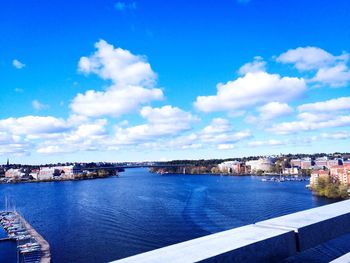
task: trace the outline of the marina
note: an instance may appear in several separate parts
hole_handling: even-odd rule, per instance
[[[49,263],[51,260],[51,256],[49,244],[18,212],[14,211],[2,211],[0,214],[0,223],[3,229],[4,229],[8,236],[0,239],[2,241],[16,242],[17,252],[17,262],[26,263]]]

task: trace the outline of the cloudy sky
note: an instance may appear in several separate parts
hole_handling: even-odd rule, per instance
[[[121,161],[220,158],[264,154],[350,151],[350,56],[350,2],[346,0],[320,1],[285,0],[281,1],[263,0],[183,1],[111,1],[50,1],[44,0],[26,1],[12,0],[2,4],[0,11],[0,164],[8,158],[15,163],[36,163],[78,161]]]

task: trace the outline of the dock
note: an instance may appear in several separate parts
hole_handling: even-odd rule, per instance
[[[0,241],[13,241],[17,242],[17,251],[18,255],[17,262],[32,263],[51,263],[51,255],[49,243],[16,211],[4,211],[0,212],[1,218],[1,223],[9,237],[1,238]]]
[[[41,258],[40,263],[50,263],[51,261],[51,255],[49,243],[27,222],[19,213],[15,212],[15,213],[18,217],[26,229],[33,238],[40,244],[41,248]]]

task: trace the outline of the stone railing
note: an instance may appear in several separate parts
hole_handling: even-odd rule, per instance
[[[350,200],[347,200],[271,219],[202,237],[158,249],[115,261],[119,263],[163,263],[210,262],[276,262],[294,255],[302,251],[320,244],[326,241],[350,232]]]

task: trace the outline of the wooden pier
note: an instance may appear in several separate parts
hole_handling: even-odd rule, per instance
[[[47,241],[30,225],[19,213],[15,212],[15,213],[18,217],[22,223],[23,225],[32,237],[40,244],[41,248],[41,258],[40,263],[50,263],[51,261],[51,256],[50,247]]]

